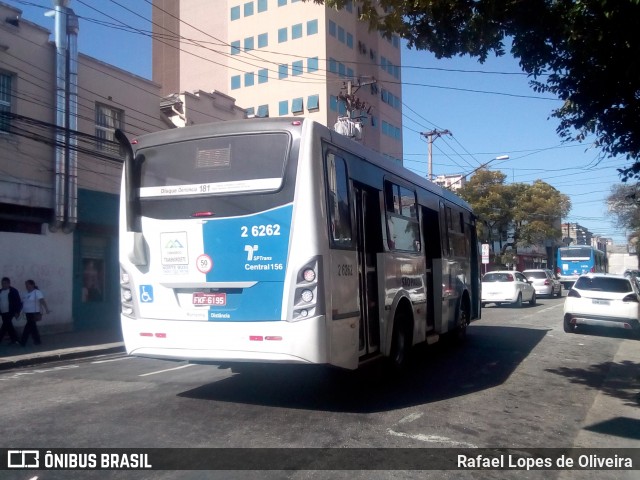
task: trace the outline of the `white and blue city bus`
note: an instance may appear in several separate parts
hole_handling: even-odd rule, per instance
[[[580,275],[587,273],[606,273],[608,269],[606,255],[603,251],[599,250],[592,246],[584,245],[574,245],[576,246],[559,247],[557,253],[557,263],[556,271],[557,277],[567,290],[571,288]]]
[[[133,355],[200,362],[264,362],[332,365],[352,370],[375,357],[389,357],[397,364],[405,363],[410,346],[423,342],[433,343],[445,334],[462,339],[471,320],[480,317],[480,274],[474,214],[465,201],[374,152],[314,121],[297,118],[266,118],[201,125],[148,134],[130,143],[120,131],[116,135],[127,152],[122,186],[120,244],[122,327],[127,352]]]

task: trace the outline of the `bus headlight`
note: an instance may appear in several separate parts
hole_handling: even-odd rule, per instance
[[[305,281],[309,282],[313,282],[316,278],[316,274],[314,270],[312,269],[305,269],[303,273],[303,277]]]
[[[310,259],[299,267],[295,275],[295,281],[296,283],[291,304],[291,312],[288,321],[299,321],[319,316],[324,314],[324,305],[322,304],[323,294],[323,287],[322,280],[323,276],[322,263],[322,256],[317,256]]]
[[[120,290],[121,310],[121,314],[129,317],[134,318],[135,316],[134,308],[132,304],[133,300],[133,295],[132,291],[131,278],[127,271],[120,265]]]

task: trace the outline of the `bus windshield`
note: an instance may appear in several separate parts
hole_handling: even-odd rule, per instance
[[[289,142],[289,135],[285,133],[261,133],[257,134],[210,137],[154,146],[140,149],[137,153],[137,158],[141,163],[140,197],[185,196],[254,191],[272,191],[281,188]]]
[[[570,260],[587,259],[591,259],[593,250],[589,247],[585,247],[583,248],[560,248],[559,251],[561,260]]]

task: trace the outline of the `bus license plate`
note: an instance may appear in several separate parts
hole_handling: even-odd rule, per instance
[[[192,301],[194,305],[203,305],[222,306],[226,306],[226,293],[200,293],[193,293]]]

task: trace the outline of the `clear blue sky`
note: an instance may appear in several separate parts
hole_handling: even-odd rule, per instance
[[[491,162],[490,168],[503,171],[509,181],[530,183],[540,178],[571,198],[572,208],[568,218],[562,221],[576,222],[586,227],[593,233],[613,238],[616,244],[626,244],[624,231],[616,229],[609,219],[605,202],[612,186],[621,182],[616,169],[626,165],[623,159],[605,159],[598,162],[598,151],[586,143],[562,144],[555,131],[558,121],[550,117],[553,109],[561,104],[555,99],[544,99],[528,86],[529,79],[519,71],[518,63],[509,56],[489,59],[484,65],[469,57],[438,61],[431,53],[414,51],[404,48],[403,53],[403,112],[404,164],[408,168],[426,177],[427,169],[427,142],[420,132],[448,129],[454,134],[435,140],[433,147],[433,174],[468,173],[499,155],[509,155],[509,160]],[[145,33],[151,30],[151,0],[71,0],[69,4],[80,18],[79,48],[81,52],[144,77],[151,78],[151,40]],[[0,0],[23,10],[25,19],[41,25],[53,31],[53,19],[44,17],[44,12],[52,8],[53,0]]]

